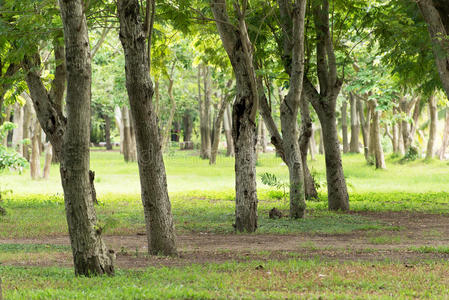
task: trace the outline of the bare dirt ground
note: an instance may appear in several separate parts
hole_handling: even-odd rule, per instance
[[[139,235],[131,236],[104,236],[106,244],[117,253],[117,265],[122,268],[135,268],[151,266],[181,266],[196,263],[211,263],[215,262],[261,260],[259,261],[299,258],[313,258],[318,257],[323,260],[376,261],[387,259],[404,263],[406,267],[423,260],[440,260],[449,258],[449,253],[422,253],[412,249],[413,247],[430,246],[449,246],[449,215],[441,215],[406,212],[361,212],[355,213],[401,228],[397,231],[359,231],[341,235],[310,235],[306,234],[284,235],[260,234],[215,234],[197,233],[178,236],[177,240],[179,252],[179,257],[147,257],[147,243],[146,236]],[[67,266],[71,265],[71,254],[67,252],[48,252],[43,253],[27,253],[2,261],[1,265]],[[52,236],[39,239],[0,239],[0,244],[44,244],[69,245],[69,240],[67,236]]]

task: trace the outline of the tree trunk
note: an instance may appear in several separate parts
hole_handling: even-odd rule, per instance
[[[367,113],[367,117],[365,120],[364,113],[363,104],[361,100],[357,98],[357,110],[358,112],[361,125],[363,142],[364,154],[366,161],[369,162],[369,134],[370,114],[370,110],[368,106]]]
[[[323,131],[321,126],[319,129],[319,134],[320,138],[319,143],[319,151],[318,149],[319,154],[323,155],[324,154],[324,150],[323,135]]]
[[[371,138],[370,145],[370,149],[373,148],[373,157],[374,155],[376,169],[385,169],[386,167],[384,156],[384,154],[381,143],[380,128],[380,123],[379,121],[380,117],[380,113],[377,109],[376,111],[377,103],[371,99],[370,103],[372,116],[371,130],[370,137]]]
[[[91,186],[89,180],[90,109],[91,83],[91,66],[90,51],[87,27],[82,0],[60,0],[60,4],[64,31],[66,50],[67,78],[67,124],[63,139],[62,158],[60,166],[61,180],[63,186],[68,226],[74,259],[75,273],[79,275],[89,276],[101,274],[114,274],[113,252],[107,250],[101,236],[102,229],[97,224],[96,213],[91,198]]]
[[[400,101],[400,108],[402,112],[407,116],[405,117],[410,117],[411,111],[411,110],[414,106],[415,108],[413,115],[413,120],[417,119],[418,114],[417,113],[419,110],[419,103],[418,98],[415,98],[409,101],[408,102],[406,97],[402,97]],[[413,127],[415,124],[410,125],[407,119],[404,119],[401,121],[402,139],[405,151],[407,151],[412,144],[413,139],[412,136],[412,131]]]
[[[421,0],[416,2],[428,26],[429,33],[432,40],[432,48],[434,53],[435,61],[440,78],[447,97],[449,98],[449,38],[448,25],[443,24],[442,19],[448,17],[443,15],[443,11],[439,12],[435,6],[433,0]]]
[[[313,162],[316,159],[315,156],[317,152],[317,148],[315,136],[316,129],[314,127],[312,122],[311,130],[311,134],[309,142],[309,148],[310,158]]]
[[[137,161],[134,149],[131,124],[130,116],[130,112],[127,106],[125,105],[124,105],[121,110],[123,129],[123,153],[125,162],[133,162]]]
[[[304,176],[305,194],[306,199],[318,198],[318,193],[315,187],[315,183],[313,178],[308,167],[307,160],[307,156],[309,145],[313,137],[313,125],[312,120],[310,116],[309,103],[304,96],[301,99],[300,107],[301,119],[301,128],[299,140],[299,144],[301,153],[302,164]]]
[[[53,152],[51,143],[46,143],[45,148],[45,158],[43,174],[43,178],[46,180],[48,180],[50,175],[50,171],[52,159]]]
[[[140,17],[140,8],[138,0],[118,0],[118,13],[120,24],[120,38],[125,54],[126,85],[131,109],[134,120],[137,145],[139,170],[141,187],[141,195],[146,222],[148,245],[148,250],[150,254],[176,255],[175,234],[170,200],[168,195],[166,175],[161,148],[161,142],[156,116],[152,102],[154,92],[150,76],[149,56],[147,52],[146,37]]]
[[[204,92],[204,99],[200,103],[200,116],[201,114],[200,123],[201,147],[201,151],[200,156],[204,159],[210,159],[211,151],[211,136],[210,119],[211,93],[210,70],[208,66],[203,66]]]
[[[32,146],[31,141],[33,122],[33,114],[32,101],[30,97],[26,92],[22,93],[26,101],[24,106],[23,107],[23,140],[27,140],[31,143],[29,144],[24,144],[23,147],[23,154],[24,158],[28,161],[30,161],[31,157],[31,148]]]
[[[251,50],[252,46],[249,39],[244,18],[235,5],[239,18],[239,24],[237,28],[231,24],[227,12],[225,0],[215,0],[211,2],[212,11],[216,20],[216,24],[223,45],[229,57],[236,79],[236,98],[233,106],[232,119],[232,133],[234,141],[235,151],[235,182],[236,194],[235,229],[238,231],[254,232],[257,227],[257,203],[258,205],[256,182],[256,124],[255,124],[258,106],[258,96]]]
[[[124,126],[122,120],[122,114],[121,110],[117,105],[114,109],[114,117],[116,124],[117,128],[119,129],[120,139],[120,153],[123,154],[124,140]]]
[[[397,121],[394,121],[392,125],[392,141],[393,153],[396,154],[400,153],[399,144],[399,123],[398,125]],[[395,107],[393,107],[393,114],[395,117],[398,113],[398,109]]]
[[[261,120],[260,125],[260,139],[259,137],[261,148],[263,153],[265,153],[267,152],[267,148],[266,131],[265,124],[263,120]]]
[[[443,133],[443,137],[442,144],[441,148],[439,152],[439,159],[441,160],[445,160],[446,154],[446,150],[448,146],[449,142],[449,108],[446,108],[446,114],[445,125]]]
[[[220,140],[220,136],[222,125],[221,127],[226,106],[227,106],[227,95],[222,95],[223,98],[221,102],[217,116],[214,123],[213,142],[211,150],[211,155],[210,159],[209,164],[212,165],[216,164],[216,158],[218,153],[218,149]]]
[[[344,100],[341,107],[341,117],[342,131],[343,149],[343,153],[348,153],[349,151],[348,131],[347,120],[347,100]]]
[[[351,134],[350,147],[349,152],[354,153],[360,153],[359,143],[360,125],[359,118],[357,112],[357,102],[354,98],[354,95],[351,93],[349,93],[350,97],[350,104],[351,126]]]
[[[16,103],[14,109],[14,124],[16,124],[16,128],[13,129],[12,145],[14,150],[18,152],[21,155],[23,155],[23,124],[24,118],[23,107],[18,103]]]
[[[31,138],[31,148],[30,167],[30,171],[32,180],[36,180],[40,179],[40,155],[39,140],[41,137],[41,127],[38,120],[36,119],[37,120],[33,120],[33,128]]]
[[[186,110],[184,113],[183,118],[183,141],[186,142],[190,142],[191,140],[193,128],[193,125],[191,112]]]
[[[172,78],[169,78],[168,93],[171,104],[171,107],[169,115],[162,138],[162,149],[163,153],[168,147],[169,149],[169,144],[172,126],[176,109],[176,102],[173,96],[173,92],[172,91],[174,82]]]
[[[428,139],[426,155],[426,159],[431,159],[434,155],[435,149],[434,151],[436,132],[437,134],[437,121],[438,123],[437,114],[437,105],[436,100],[434,95],[430,95],[428,102],[429,108],[429,118],[430,122],[429,127],[429,137]]]
[[[110,129],[111,125],[111,120],[109,115],[107,114],[104,115],[105,127],[105,134],[106,150],[111,150],[113,149],[111,141]]]
[[[227,149],[226,156],[234,156],[234,148],[232,136],[232,125],[231,121],[232,119],[230,106],[231,105],[227,104],[225,109],[223,122],[224,126],[224,130],[226,139]]]

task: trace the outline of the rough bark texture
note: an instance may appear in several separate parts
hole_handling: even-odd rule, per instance
[[[210,165],[214,165],[216,162],[216,157],[217,157],[221,131],[224,113],[225,113],[225,109],[227,105],[227,96],[223,94],[223,98],[220,104],[220,106],[214,124],[213,141],[211,149],[211,154],[209,162]]]
[[[238,26],[231,25],[227,12],[225,0],[212,0],[211,6],[221,40],[228,55],[236,77],[236,98],[233,106],[232,121],[233,126],[232,131],[235,149],[235,177],[236,196],[235,227],[237,231],[255,232],[257,225],[257,203],[258,205],[256,182],[256,126],[255,122],[257,114],[258,104],[258,95],[253,64],[252,51],[252,46],[249,40],[243,13],[237,3],[234,5],[238,19]]]
[[[411,110],[414,106],[413,117],[414,122],[411,125],[408,120],[404,118],[401,122],[401,129],[402,139],[405,151],[407,151],[412,144],[413,140],[414,133],[413,132],[413,128],[416,128],[417,119],[419,115],[419,98],[416,97],[410,100],[407,100],[407,97],[403,97],[400,101],[400,107],[401,111],[405,114],[407,118],[411,118]]]
[[[137,145],[138,160],[141,188],[141,196],[143,204],[146,223],[149,254],[176,255],[175,233],[170,201],[168,195],[166,175],[161,148],[161,142],[157,122],[157,118],[152,104],[153,92],[153,87],[148,66],[148,56],[145,35],[140,17],[140,9],[138,0],[118,0],[118,12],[120,24],[120,38],[125,55],[126,85],[131,109],[134,120]]]
[[[343,149],[343,153],[348,153],[349,151],[348,131],[347,120],[347,100],[343,101],[341,108],[341,115],[342,135],[342,139]]]
[[[447,10],[445,14],[443,8],[448,8],[449,6],[446,1],[443,5],[443,1],[423,0],[416,0],[418,6],[428,26],[428,30],[432,41],[432,47],[438,72],[440,76],[442,84],[448,98],[449,98],[449,28]],[[435,4],[437,3],[441,6],[439,11]]]
[[[63,137],[62,158],[60,167],[61,179],[63,185],[67,219],[74,261],[76,275],[84,275],[114,274],[113,252],[108,251],[101,237],[101,228],[97,226],[96,214],[91,197],[91,186],[89,180],[90,109],[91,83],[91,66],[90,51],[86,20],[82,0],[60,0],[60,4],[65,38],[67,73],[67,124],[65,133]]]
[[[351,137],[350,141],[349,152],[354,153],[360,153],[359,143],[360,125],[359,118],[357,112],[357,102],[353,94],[349,92],[350,100],[350,111],[351,121],[350,119],[351,125]]]
[[[327,184],[328,190],[328,208],[331,210],[341,210],[345,211],[349,210],[349,199],[343,169],[339,144],[336,120],[336,101],[342,85],[342,81],[338,78],[337,71],[337,66],[329,24],[329,2],[325,0],[319,3],[315,1],[312,5],[313,13],[317,38],[316,52],[317,58],[317,73],[319,82],[320,92],[314,87],[309,79],[305,75],[304,80],[304,90],[306,98],[310,101],[317,114],[321,124],[325,156]]]
[[[434,95],[433,95],[428,98],[429,111],[429,118],[430,122],[429,127],[429,136],[427,145],[426,158],[426,159],[430,159],[434,156],[435,150],[434,151],[435,145],[435,139],[437,131],[437,104]]]
[[[125,162],[133,162],[137,161],[137,155],[133,141],[131,123],[130,116],[130,112],[127,106],[125,105],[124,105],[121,110],[122,121],[123,127],[123,153]]]

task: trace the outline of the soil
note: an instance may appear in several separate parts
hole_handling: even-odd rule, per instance
[[[129,236],[104,236],[106,244],[116,252],[117,258],[117,266],[121,268],[138,268],[150,266],[181,266],[193,264],[216,263],[231,261],[241,262],[255,260],[265,261],[270,260],[305,259],[318,257],[323,260],[366,261],[381,261],[386,259],[403,263],[407,266],[412,266],[422,260],[445,260],[449,259],[449,253],[422,253],[411,250],[412,247],[431,246],[449,246],[449,215],[441,215],[407,212],[352,212],[399,228],[395,231],[357,231],[349,234],[331,235],[310,235],[306,234],[284,235],[262,234],[223,234],[195,233],[177,236],[177,241],[179,252],[179,257],[147,256],[147,241],[146,236],[139,235]],[[45,252],[45,254],[37,253],[27,253],[24,260],[23,255],[1,262],[2,265],[56,266],[68,266],[72,264],[71,252]],[[68,245],[70,239],[66,236],[51,236],[42,238],[18,239],[0,239],[0,244],[12,243],[19,244],[51,244]],[[378,237],[385,238],[379,241]]]

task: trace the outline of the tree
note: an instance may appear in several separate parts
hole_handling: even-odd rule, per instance
[[[219,34],[232,66],[236,79],[236,98],[233,105],[232,120],[232,132],[235,150],[236,198],[235,227],[237,231],[255,232],[257,225],[257,205],[256,172],[255,168],[256,162],[256,119],[258,107],[258,95],[252,55],[252,46],[248,36],[247,26],[245,20],[246,0],[242,8],[238,3],[234,1],[234,11],[239,24],[234,25],[229,18],[226,0],[212,0],[211,7]]]
[[[155,11],[155,1],[147,1],[146,14],[146,22],[142,22],[140,14],[140,3],[136,0],[119,0],[117,6],[120,28],[120,38],[125,54],[126,83],[131,111],[134,118],[141,189],[141,196],[143,204],[147,230],[148,250],[150,254],[176,255],[175,234],[170,202],[167,189],[167,182],[161,147],[161,140],[152,101],[154,92],[152,82],[150,78],[150,52],[146,49],[151,49],[151,40]]]

